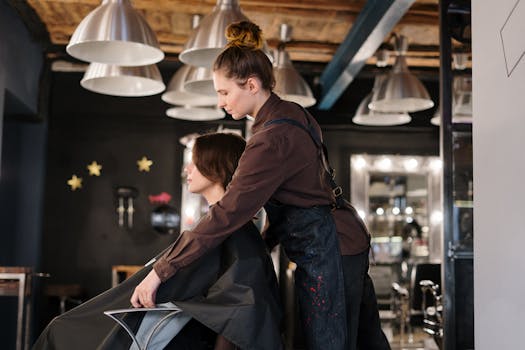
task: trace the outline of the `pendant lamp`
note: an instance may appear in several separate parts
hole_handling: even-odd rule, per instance
[[[311,90],[307,83],[293,66],[289,56],[285,49],[285,43],[290,41],[292,27],[286,24],[281,24],[280,31],[280,36],[281,42],[279,45],[274,63],[274,73],[276,84],[274,88],[275,93],[284,100],[295,102],[304,107],[308,107],[313,106],[316,102]]]
[[[371,126],[387,126],[400,125],[408,123],[411,121],[411,117],[405,112],[381,112],[370,110],[369,105],[372,97],[374,93],[384,82],[387,77],[385,74],[379,74],[375,77],[373,89],[360,103],[352,120],[355,124]]]
[[[214,88],[211,70],[210,68],[193,66],[185,64],[175,73],[169,83],[167,91],[162,95],[162,99],[166,102],[172,104],[196,107],[205,106],[215,106],[218,102],[217,94]],[[195,29],[199,24],[201,20],[201,15],[194,15],[192,19],[192,28]]]
[[[468,124],[472,123],[472,82],[470,76],[455,76],[453,83],[452,115],[452,124]],[[439,107],[430,122],[434,125],[440,125],[441,121],[441,113]]]
[[[140,13],[133,9],[129,0],[103,0],[101,4],[91,12],[83,19],[74,32],[65,50],[72,56],[84,61],[119,65],[124,66],[140,66],[153,64],[163,60],[164,54],[160,48],[154,32]]]
[[[172,118],[184,120],[195,121],[201,121],[216,120],[221,119],[225,117],[225,113],[222,109],[214,108],[200,107],[185,106],[181,107],[174,107],[170,108],[166,111],[166,115]]]
[[[456,76],[454,79],[454,97],[453,104],[452,108],[453,116],[462,117],[472,117],[472,80],[471,76]]]
[[[414,112],[424,110],[433,107],[434,103],[430,98],[429,93],[419,79],[410,72],[407,65],[405,56],[408,46],[408,42],[405,36],[396,37],[396,44],[397,56],[391,72],[386,79],[374,93],[371,99],[369,106],[371,110],[382,112]]]
[[[154,95],[164,91],[165,87],[159,70],[155,64],[151,65],[131,67],[127,67],[97,63],[91,63],[85,73],[80,83],[82,87],[94,92],[113,96],[136,97]]]
[[[217,101],[217,93],[214,87],[212,69],[205,67],[196,67],[190,71],[186,77],[184,84],[184,87],[186,91],[196,94],[204,95],[210,97],[214,97]]]
[[[215,59],[223,49],[227,43],[225,35],[225,31],[228,25],[232,23],[245,20],[250,20],[242,13],[238,0],[217,0],[216,5],[211,13],[207,15],[203,18],[186,43],[182,51],[179,55],[179,59],[186,64],[211,68]]]
[[[369,93],[363,100],[358,107],[352,121],[356,124],[370,126],[390,126],[406,124],[411,121],[411,117],[407,113],[391,112],[381,112],[373,111],[368,108],[368,105],[372,97],[372,93]]]
[[[470,116],[466,115],[453,115],[452,119],[452,123],[455,124],[472,124],[473,119],[471,114]],[[430,120],[431,124],[438,126],[441,124],[441,116],[440,109],[437,109],[435,114],[434,115]]]
[[[197,67],[186,65],[182,65],[173,76],[168,85],[167,91],[161,97],[163,101],[175,105],[187,105],[195,107],[208,106],[215,106],[218,102],[217,94],[214,92],[212,96],[191,92],[186,89],[186,83],[189,79],[193,79],[197,75],[207,75],[204,73],[198,73],[198,71],[209,71],[209,69],[202,67]]]

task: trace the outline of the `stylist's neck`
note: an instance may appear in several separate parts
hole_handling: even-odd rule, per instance
[[[255,101],[254,106],[255,106],[253,114],[250,115],[255,118],[260,109],[266,102],[270,96],[271,92],[267,90],[260,90],[254,95]]]

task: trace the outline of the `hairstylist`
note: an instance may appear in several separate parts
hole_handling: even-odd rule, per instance
[[[136,288],[132,301],[146,307],[154,306],[156,290],[162,282],[167,280],[181,268],[217,245],[247,222],[264,205],[268,215],[271,237],[282,244],[289,258],[297,264],[295,282],[300,308],[301,319],[308,349],[344,349],[347,335],[343,273],[341,254],[331,209],[334,198],[326,178],[318,149],[304,130],[289,124],[268,124],[272,119],[289,118],[306,126],[308,119],[304,110],[296,104],[282,100],[271,91],[275,82],[271,62],[262,50],[262,38],[260,28],[251,22],[241,22],[229,25],[226,33],[229,43],[216,60],[213,69],[214,85],[219,97],[219,107],[224,108],[234,119],[239,120],[248,115],[256,117],[252,129],[253,135],[246,147],[229,187],[220,201],[214,205],[193,230],[184,232],[176,244],[154,265],[154,269]],[[313,118],[309,118],[316,131],[321,134],[320,128]]]

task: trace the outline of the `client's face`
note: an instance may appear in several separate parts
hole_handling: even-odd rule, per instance
[[[187,175],[188,190],[193,193],[201,194],[210,188],[215,184],[200,173],[200,172],[193,162],[190,162],[184,169]]]

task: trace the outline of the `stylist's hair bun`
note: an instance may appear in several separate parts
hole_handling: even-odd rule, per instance
[[[263,45],[263,41],[262,32],[260,28],[255,24],[251,22],[247,21],[242,21],[240,22],[232,23],[226,28],[226,32],[225,34],[228,41],[227,47],[235,47],[249,49],[253,50],[262,49]]]

